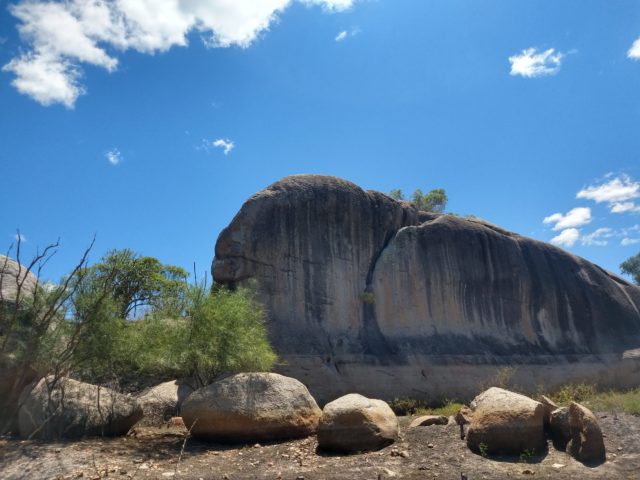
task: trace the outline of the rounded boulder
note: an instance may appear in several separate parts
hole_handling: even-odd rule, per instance
[[[348,394],[329,403],[324,407],[317,434],[319,448],[325,450],[348,453],[378,450],[394,442],[398,436],[398,419],[388,404],[382,400],[370,399],[358,394]]]
[[[321,410],[305,386],[296,379],[272,373],[241,373],[226,378],[195,391],[183,402],[181,410],[183,421],[195,437],[222,442],[237,443],[291,439],[310,435],[315,432],[321,415]]]
[[[518,455],[524,452],[530,452],[541,453],[546,447],[544,432],[545,407],[541,403],[523,395],[508,391],[500,388],[493,387],[478,395],[471,404],[474,411],[466,438],[468,447],[473,451],[497,454],[514,454]]]

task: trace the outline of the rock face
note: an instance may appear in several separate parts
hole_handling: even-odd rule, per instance
[[[37,372],[30,368],[24,371],[18,366],[5,364],[0,357],[0,431],[6,429],[17,432],[17,426],[18,397],[23,388],[37,378]],[[11,317],[18,293],[18,284],[22,284],[19,296],[23,300],[28,300],[37,287],[37,277],[31,273],[27,273],[27,268],[6,256],[0,255],[0,308],[9,308],[9,317]],[[0,320],[0,337],[3,333],[2,328],[8,325]]]
[[[186,383],[177,380],[173,380],[155,386],[141,393],[137,398],[138,402],[143,410],[145,423],[151,425],[160,425],[178,414],[183,401],[192,393],[194,389]]]
[[[10,303],[14,302],[18,293],[18,285],[22,283],[20,295],[23,298],[33,293],[37,285],[37,277],[31,272],[27,273],[26,267],[21,265],[18,262],[0,254],[0,277],[1,281],[0,290],[0,302]]]
[[[324,407],[318,428],[317,435],[319,449],[348,453],[377,450],[394,442],[398,436],[398,423],[397,418],[387,403],[380,400],[370,399],[358,394],[348,394],[329,403]]]
[[[534,451],[539,453],[545,448],[544,423],[545,408],[542,404],[522,395],[498,388],[492,387],[479,395],[472,403],[473,415],[466,438],[468,447],[476,452],[481,451],[499,454],[520,454],[526,451]]]
[[[182,417],[187,428],[192,428],[193,435],[200,438],[232,443],[266,441],[303,437],[314,433],[316,429],[321,415],[321,411],[305,386],[295,379],[272,373],[244,373],[229,377],[197,390],[186,399],[182,406]]]
[[[379,192],[365,191],[350,182],[326,176],[300,175],[283,179],[251,197],[218,238],[212,270],[215,281],[232,286],[254,280],[269,314],[270,339],[287,366],[280,371],[303,380],[322,402],[353,390],[379,397],[467,397],[502,364],[521,365],[513,380],[519,385],[534,387],[539,383],[552,387],[571,380],[628,386],[640,380],[637,365],[620,372],[623,351],[640,348],[640,289],[592,264],[557,247],[515,234],[477,219],[420,212],[407,202],[398,202]]]
[[[567,445],[567,452],[583,463],[592,464],[598,464],[606,461],[606,456],[604,442],[602,432],[596,419],[591,411],[578,403],[572,402],[569,408],[569,423],[571,435],[571,439]]]
[[[110,436],[126,434],[135,423],[142,418],[142,410],[134,399],[105,388],[62,377],[55,382],[52,376],[40,380],[33,386],[27,386],[21,397],[22,405],[19,412],[19,431],[21,436],[46,439],[69,438],[77,438],[85,436],[102,435]]]

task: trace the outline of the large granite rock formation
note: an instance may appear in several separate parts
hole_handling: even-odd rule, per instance
[[[513,380],[520,385],[555,385],[568,380],[588,380],[611,384],[639,382],[640,362],[632,357],[621,358],[624,351],[640,347],[640,289],[591,263],[554,246],[515,234],[478,219],[420,212],[407,202],[399,202],[379,192],[365,191],[350,182],[326,176],[298,175],[283,179],[251,197],[218,239],[212,271],[215,281],[232,286],[254,280],[268,312],[271,341],[286,364],[281,371],[305,382],[321,402],[351,391],[382,398],[472,396],[482,381],[492,376],[502,364],[519,364]]]

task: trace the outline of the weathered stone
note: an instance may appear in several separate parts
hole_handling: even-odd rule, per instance
[[[523,395],[498,388],[492,387],[475,398],[472,404],[475,408],[466,438],[468,447],[477,452],[483,451],[494,454],[520,454],[526,451],[539,453],[545,448],[544,425],[544,405]]]
[[[193,392],[182,404],[182,417],[187,428],[192,428],[192,434],[196,437],[224,442],[245,442],[268,441],[303,437],[314,433],[321,415],[321,411],[305,386],[295,379],[272,373],[241,373],[216,382]]]
[[[28,299],[33,293],[37,286],[37,278],[32,272],[28,272],[26,267],[11,259],[3,255],[0,255],[0,303],[14,303],[18,294],[18,290],[21,299]]]
[[[28,304],[37,287],[37,278],[32,272],[27,273],[27,267],[5,256],[0,255],[0,308],[7,308],[3,322],[0,322],[0,327],[8,328],[15,307],[17,297]],[[23,369],[21,365],[5,365],[0,358],[0,432],[6,430],[17,432],[18,427],[17,416],[19,405],[18,399],[22,390],[39,376],[37,372],[28,365]],[[17,328],[13,325],[12,329],[14,336]],[[0,329],[0,336],[4,333]]]
[[[560,450],[564,451],[568,442],[571,438],[571,432],[569,420],[569,407],[561,407],[556,409],[551,413],[549,429],[551,438],[555,447]]]
[[[138,402],[142,408],[144,413],[143,421],[147,424],[152,425],[159,425],[163,424],[169,419],[178,415],[182,403],[194,390],[189,384],[176,380],[162,383],[146,390],[137,396]]]
[[[544,395],[540,395],[540,403],[542,403],[545,409],[544,423],[545,428],[549,428],[551,413],[560,407],[548,397]]]
[[[356,389],[378,398],[470,396],[496,365],[518,363],[515,381],[526,388],[542,384],[551,388],[568,381],[593,379],[620,387],[637,385],[640,381],[640,370],[629,369],[631,375],[614,374],[624,351],[640,347],[640,289],[594,265],[559,248],[508,231],[477,219],[419,212],[411,205],[333,177],[299,175],[285,178],[251,197],[218,239],[212,271],[216,281],[231,286],[254,279],[268,313],[269,336],[283,363],[279,370],[304,381],[322,402]]]
[[[98,435],[112,436],[126,434],[134,424],[142,418],[142,410],[134,399],[109,389],[63,377],[56,379],[51,375],[26,388],[21,397],[22,405],[19,412],[19,432],[22,437],[50,439],[61,438],[75,438]]]
[[[317,434],[319,448],[326,450],[350,453],[377,450],[394,442],[398,436],[398,422],[396,416],[387,403],[381,400],[370,399],[358,394],[348,394],[325,405],[318,428]]]
[[[473,410],[466,406],[462,406],[458,411],[455,416],[455,420],[458,425],[470,424],[473,417]]]
[[[439,415],[427,415],[421,416],[415,419],[410,423],[409,428],[437,425],[447,425],[449,419],[445,416]]]
[[[569,422],[571,434],[571,439],[567,445],[567,452],[583,463],[592,464],[603,463],[606,459],[606,454],[602,432],[596,419],[592,412],[585,407],[573,401],[569,407]]]

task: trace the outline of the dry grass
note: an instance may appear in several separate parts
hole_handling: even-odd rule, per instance
[[[640,388],[624,391],[616,391],[612,390],[604,391],[598,391],[594,385],[586,384],[582,383],[565,385],[550,397],[560,405],[568,405],[572,400],[583,404],[592,410],[599,411],[622,412],[638,416],[640,416]]]

